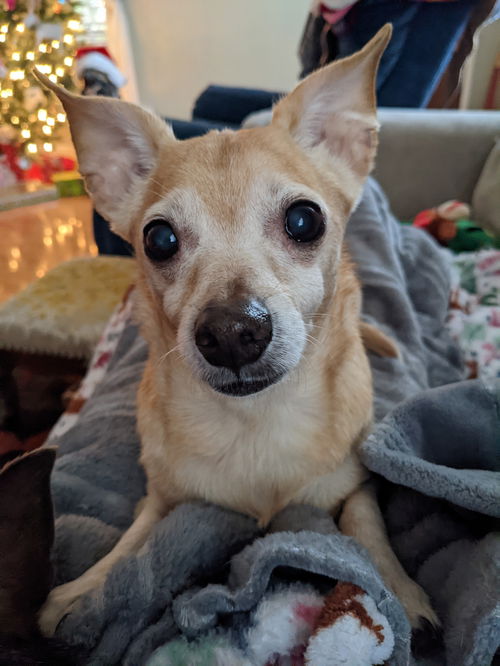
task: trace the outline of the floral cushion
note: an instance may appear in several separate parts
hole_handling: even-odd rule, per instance
[[[450,303],[450,308],[447,325],[453,337],[461,349],[469,371],[469,378],[491,379],[500,377],[500,250],[485,250],[480,252],[459,254],[453,258],[453,286]]]

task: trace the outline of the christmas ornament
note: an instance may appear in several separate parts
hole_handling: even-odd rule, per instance
[[[45,96],[42,90],[39,86],[30,86],[23,91],[23,100],[25,109],[30,113],[37,109],[39,105],[43,105],[46,100]]]
[[[56,23],[40,23],[36,29],[36,41],[38,45],[43,41],[55,40],[60,41],[63,35],[63,28],[60,24]]]
[[[22,168],[19,163],[19,147],[13,144],[9,143],[6,144],[0,143],[0,155],[4,164],[16,178],[16,180],[21,180],[23,176]]]
[[[53,182],[54,177],[57,173],[69,171],[73,173],[76,166],[75,161],[69,158],[63,157],[45,155],[36,163],[31,165],[29,169],[24,174],[25,180],[35,180],[49,183]]]
[[[0,125],[0,144],[10,143],[15,140],[16,136],[16,132],[12,126],[4,124],[5,125]]]
[[[9,167],[6,156],[0,155],[0,189],[15,185],[17,181],[16,177]]]
[[[126,83],[126,79],[113,60],[107,48],[103,46],[101,47],[89,46],[79,48],[76,53],[75,58],[75,72],[78,78],[84,81],[83,95],[100,95],[114,97],[118,97],[118,90]]]
[[[33,28],[40,23],[40,19],[39,18],[34,12],[29,12],[24,21],[26,28],[31,29]]]

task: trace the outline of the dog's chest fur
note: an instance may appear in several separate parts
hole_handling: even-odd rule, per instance
[[[181,499],[201,498],[255,516],[263,525],[282,508],[292,502],[308,502],[331,510],[356,487],[364,477],[363,469],[354,456],[347,454],[354,438],[346,432],[346,441],[335,446],[330,439],[337,434],[330,421],[330,412],[319,381],[316,387],[309,382],[302,387],[289,391],[286,385],[273,389],[273,400],[265,393],[255,398],[252,405],[233,404],[229,408],[226,401],[208,393],[195,397],[180,389],[168,411],[172,417],[161,421],[166,434],[161,438],[165,445],[158,447],[158,439],[153,443],[143,432],[143,460],[150,480],[159,485],[169,478]]]

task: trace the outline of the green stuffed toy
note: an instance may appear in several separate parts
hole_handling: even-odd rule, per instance
[[[412,222],[413,226],[424,229],[429,233],[442,245],[457,253],[467,251],[474,251],[486,248],[500,248],[500,237],[494,237],[479,227],[476,223],[469,219],[470,209],[469,205],[453,200],[446,202],[435,208],[424,210],[417,214]]]
[[[456,230],[456,234],[452,240],[448,243],[448,247],[453,251],[457,253],[465,251],[473,251],[486,248],[495,248],[500,249],[500,237],[494,237],[470,220],[466,219],[460,219],[455,222]]]

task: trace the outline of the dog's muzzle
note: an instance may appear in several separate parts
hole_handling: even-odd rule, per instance
[[[231,395],[243,396],[258,392],[276,381],[276,376],[254,377],[249,367],[260,359],[272,340],[273,334],[272,317],[266,306],[256,299],[246,300],[238,299],[221,304],[211,303],[200,313],[195,323],[195,344],[206,361],[215,368],[224,368],[234,373],[235,381],[216,383],[209,382],[215,390]]]

